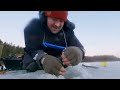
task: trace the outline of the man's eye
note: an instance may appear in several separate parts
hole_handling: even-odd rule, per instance
[[[55,21],[57,21],[57,19],[55,18],[51,18]]]
[[[64,22],[64,20],[60,20],[60,22]]]
[[[56,22],[56,21],[63,22],[65,21],[57,18],[52,18],[52,20]]]

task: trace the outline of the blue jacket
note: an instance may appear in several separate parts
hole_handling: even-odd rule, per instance
[[[40,52],[39,55],[40,55],[39,59],[46,53],[50,55],[57,56],[55,57],[60,56],[60,55],[62,51],[57,50],[52,48],[47,48],[43,47],[42,43],[46,42],[48,43],[57,45],[65,47],[71,46],[75,46],[79,47],[83,52],[85,56],[84,48],[82,44],[80,42],[76,37],[74,34],[75,25],[71,22],[68,19],[65,23],[62,30],[59,33],[55,34],[51,33],[48,27],[47,26],[47,18],[44,14],[44,12],[39,12],[39,17],[41,18],[37,19],[33,19],[25,28],[24,31],[25,45],[25,49],[26,53],[30,55],[33,59],[34,61],[35,55],[39,52]],[[26,59],[25,61],[25,58],[23,63],[29,64],[27,63],[33,62]]]

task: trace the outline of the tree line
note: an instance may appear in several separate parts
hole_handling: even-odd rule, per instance
[[[120,58],[113,55],[100,55],[96,56],[85,56],[84,60],[82,61],[87,62],[94,62],[107,61],[120,61]]]
[[[17,54],[24,54],[24,48],[19,46],[20,45],[16,46],[15,45],[11,43],[3,42],[0,38],[0,58],[5,58],[9,56],[15,56]]]
[[[22,54],[23,56],[24,52],[24,48],[19,46],[16,46],[11,43],[4,42],[4,44],[0,38],[0,58],[5,58],[9,56],[15,56],[17,54]],[[102,61],[120,61],[120,58],[117,57],[112,55],[99,55],[97,56],[85,56],[84,60],[82,61],[85,62],[89,62]]]

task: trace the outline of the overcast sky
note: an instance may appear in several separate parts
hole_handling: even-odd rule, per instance
[[[91,55],[89,56],[98,55],[113,55],[120,56],[120,11],[70,11],[69,14],[68,19],[76,24],[76,29],[74,30],[75,34],[86,49],[86,55]],[[34,18],[38,18],[38,11],[0,11],[0,39],[4,42],[6,42],[11,43],[11,42],[17,46],[18,45],[24,47],[24,35],[23,31],[25,27],[29,22],[30,20]]]

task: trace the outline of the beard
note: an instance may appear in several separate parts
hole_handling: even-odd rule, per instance
[[[62,26],[51,25],[51,29],[52,28],[55,30],[61,30],[62,28]]]

